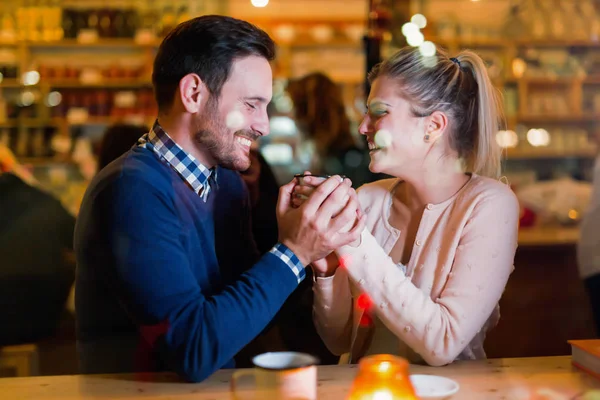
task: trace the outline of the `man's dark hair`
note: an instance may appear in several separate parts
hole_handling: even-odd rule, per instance
[[[154,62],[152,78],[156,100],[159,110],[164,111],[172,106],[176,89],[181,79],[187,74],[194,73],[198,75],[206,85],[212,96],[219,97],[222,88],[229,76],[233,61],[250,55],[260,56],[270,61],[275,58],[275,44],[266,32],[245,21],[229,17],[216,15],[208,15],[195,18],[182,23],[172,30],[164,39],[159,48]]]

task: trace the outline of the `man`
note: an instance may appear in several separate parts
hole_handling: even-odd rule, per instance
[[[169,33],[160,46],[154,63],[153,82],[159,113],[157,121],[149,133],[141,138],[138,145],[101,171],[87,190],[76,226],[75,241],[78,269],[76,281],[76,304],[81,368],[83,373],[172,370],[191,381],[201,381],[220,368],[235,367],[234,356],[264,329],[305,275],[304,267],[340,246],[357,240],[364,225],[364,215],[357,219],[358,202],[350,184],[334,177],[323,183],[303,207],[293,209],[291,202],[294,180],[281,188],[277,208],[279,243],[259,259],[251,233],[249,196],[238,171],[246,170],[250,164],[249,152],[253,140],[268,134],[269,126],[266,109],[272,94],[272,74],[269,62],[274,56],[274,44],[267,34],[246,22],[222,16],[203,16],[183,23]],[[338,233],[340,227],[355,220],[355,227],[350,233]]]

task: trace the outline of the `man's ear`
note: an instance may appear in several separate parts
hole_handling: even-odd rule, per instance
[[[201,110],[204,103],[208,96],[208,89],[204,83],[197,74],[191,73],[184,76],[179,83],[179,94],[181,102],[185,110],[190,113],[197,113]]]

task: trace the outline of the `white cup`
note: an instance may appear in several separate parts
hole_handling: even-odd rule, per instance
[[[326,180],[332,176],[328,175],[312,175],[296,174],[295,176],[298,180],[298,184],[312,189],[311,193],[321,184]],[[354,225],[355,221],[352,221],[340,229],[340,232],[344,233],[350,231]],[[317,182],[310,185],[304,181],[304,177],[308,176],[313,177],[313,180],[316,180]],[[335,210],[334,215],[336,215],[344,209],[345,204],[339,206],[339,208]],[[300,198],[305,201],[309,198],[305,195],[300,195]],[[345,179],[345,176],[341,176],[342,180]]]
[[[298,184],[302,186],[307,186],[308,188],[312,187],[312,191],[330,177],[329,175],[311,175],[297,174],[294,176],[298,179]],[[316,181],[313,185],[309,185],[304,181],[304,177],[306,177],[309,176],[313,179],[312,180]],[[303,195],[299,196],[303,200],[307,200],[309,196]]]
[[[240,370],[234,373],[231,380],[231,389],[234,400],[240,400],[238,385],[238,380],[243,377],[249,376],[254,378],[256,389],[254,398],[268,400],[317,400],[317,358],[305,353],[293,352],[271,352],[258,355],[253,358],[254,369]]]

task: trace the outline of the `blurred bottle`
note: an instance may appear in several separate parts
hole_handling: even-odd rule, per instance
[[[545,7],[547,7],[547,14],[550,17],[548,21],[549,27],[549,31],[555,39],[565,39],[567,34],[572,35],[572,31],[567,30],[565,10],[563,9],[562,4],[560,0],[555,0],[551,2],[547,0],[544,3]]]
[[[0,93],[0,124],[6,123],[7,121],[7,103],[1,92]]]
[[[10,132],[9,128],[0,128],[0,145],[6,147],[6,148],[10,148],[11,141],[10,138]]]
[[[159,19],[158,14],[156,7],[156,2],[153,0],[149,0],[145,1],[141,0],[138,3],[138,9],[141,13],[141,24],[140,28],[149,33],[156,35],[157,33],[156,24]]]
[[[62,10],[62,30],[64,33],[63,37],[67,38],[72,39],[76,37],[76,29],[74,20],[76,11],[70,8],[66,8]]]
[[[177,16],[175,12],[175,8],[173,6],[171,1],[167,0],[164,4],[163,2],[161,25],[161,31],[160,36],[164,36],[174,28],[177,22]]]
[[[44,128],[39,127],[32,130],[30,134],[31,136],[31,148],[30,155],[36,157],[42,157],[46,155],[45,147],[45,143]]]
[[[178,11],[177,20],[176,24],[179,24],[188,20],[192,18],[191,17],[188,6],[185,1],[183,1]]]
[[[87,18],[87,25],[86,29],[100,33],[100,13],[98,9],[93,8],[91,9],[86,10]]]
[[[139,13],[137,9],[131,7],[125,10],[121,13],[123,16],[125,23],[124,28],[122,32],[122,37],[133,38],[137,30],[140,26],[140,17]]]
[[[30,136],[29,135],[29,131],[25,128],[21,127],[18,132],[15,150],[15,155],[18,157],[27,157],[28,155],[29,140]]]
[[[4,6],[0,11],[0,41],[14,42],[17,38],[17,29],[16,14],[17,10],[16,3],[9,3]]]
[[[105,0],[104,7],[98,10],[97,9],[98,19],[98,33],[100,37],[104,38],[108,38],[115,37],[114,26],[113,24],[115,11],[112,8],[112,2]]]

